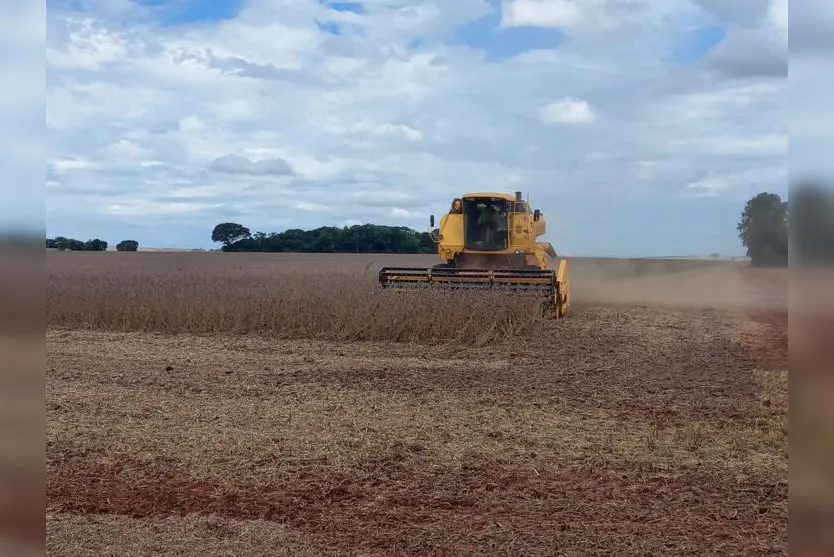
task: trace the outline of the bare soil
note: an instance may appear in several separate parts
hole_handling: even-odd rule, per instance
[[[85,310],[66,297],[73,287],[60,281],[82,275],[102,286],[141,270],[140,261],[115,254],[120,263],[48,255],[51,310],[47,335],[47,553],[58,555],[640,555],[787,555],[787,356],[784,275],[763,275],[728,262],[572,260],[574,304],[568,319],[551,321],[536,319],[471,345],[461,336],[443,342],[415,327],[403,338],[385,337],[356,341],[340,334],[317,335],[309,315],[291,335],[274,325],[234,331],[128,326],[109,318],[108,305],[99,305],[95,320],[78,319]],[[431,264],[431,258],[290,256],[233,258],[226,260],[243,286],[286,268],[311,272],[341,266],[346,281],[382,264]],[[144,258],[156,277],[204,273],[221,265],[215,254],[126,254]],[[398,308],[385,308],[381,317],[395,323]],[[165,308],[164,298],[135,301]]]

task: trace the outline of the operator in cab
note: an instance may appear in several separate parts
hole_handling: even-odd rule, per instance
[[[484,242],[488,244],[492,243],[492,236],[497,232],[505,229],[506,217],[508,216],[496,204],[492,203],[488,205],[485,204],[479,205],[480,212],[477,223],[482,231]]]

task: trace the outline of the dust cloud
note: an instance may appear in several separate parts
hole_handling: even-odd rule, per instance
[[[779,282],[781,270],[758,269],[750,270],[748,262],[660,259],[599,259],[569,258],[572,303],[637,305],[726,310],[787,310],[787,292],[772,286]],[[761,280],[751,281],[751,270]],[[770,287],[759,287],[766,284]]]

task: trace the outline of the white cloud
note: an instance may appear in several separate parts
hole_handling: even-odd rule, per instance
[[[65,173],[81,170],[93,170],[99,167],[98,164],[90,160],[73,158],[74,159],[61,159],[52,161],[49,165],[56,174],[67,174]]]
[[[115,215],[131,217],[138,217],[160,215],[180,215],[186,213],[192,213],[220,206],[217,204],[193,203],[177,202],[158,202],[142,199],[125,199],[117,203],[111,204],[106,207],[106,212]]]
[[[773,25],[780,35],[780,38],[786,43],[788,39],[788,16],[789,12],[788,7],[788,0],[771,0],[769,11],[769,16]]]
[[[389,214],[393,217],[404,218],[410,218],[417,217],[420,213],[413,212],[406,209],[395,207],[390,210]]]
[[[183,118],[179,121],[179,129],[184,132],[196,132],[205,129],[205,124],[198,116],[190,115]]]
[[[104,155],[110,159],[135,161],[144,159],[151,155],[150,151],[142,147],[135,142],[127,139],[122,138],[108,145],[104,149]]]
[[[747,197],[754,195],[760,191],[763,184],[771,184],[787,178],[787,170],[784,166],[751,169],[735,172],[723,173],[711,171],[706,175],[688,184],[679,192],[681,196],[691,198],[714,198],[727,195]]]
[[[381,207],[404,206],[421,206],[423,203],[417,191],[413,193],[382,190],[376,191],[358,191],[347,195],[354,204],[366,207]]]
[[[409,126],[389,123],[377,124],[372,124],[365,121],[361,121],[349,127],[347,132],[361,134],[366,133],[381,138],[397,138],[412,141],[419,141],[424,138],[421,132]]]
[[[583,124],[593,122],[596,118],[590,106],[585,100],[568,98],[551,102],[539,110],[539,118],[546,124]]]
[[[325,205],[321,204],[302,201],[294,202],[293,206],[298,210],[306,212],[318,212],[327,211],[329,208]]]
[[[750,0],[732,10],[716,0],[587,0],[519,0],[502,3],[501,28],[484,31],[477,41],[493,51],[466,46],[454,31],[492,11],[488,1],[367,0],[363,14],[333,11],[318,3],[299,0],[246,0],[236,18],[196,25],[161,25],[141,4],[84,0],[84,13],[47,9],[46,181],[53,182],[46,204],[49,226],[104,226],[116,229],[144,224],[154,231],[209,230],[222,218],[270,230],[368,221],[423,226],[429,213],[440,214],[455,196],[467,191],[522,189],[547,213],[570,212],[577,223],[627,183],[635,204],[647,199],[676,204],[683,188],[721,198],[744,189],[719,185],[748,174],[787,166],[786,80],[779,73],[781,50],[773,32],[787,19],[781,7],[770,12]],[[682,29],[711,23],[710,17],[731,27],[732,37],[701,64],[677,65],[662,57],[676,44]],[[528,26],[566,37],[558,48],[539,48],[508,56],[496,46],[526,32]],[[557,242],[582,247],[586,231],[567,228]],[[5,88],[0,101],[12,115],[20,104]],[[321,22],[340,25],[341,35],[330,34],[316,27]],[[634,227],[651,216],[633,209]],[[765,65],[760,44],[773,49]],[[17,147],[11,136],[0,147]]]
[[[53,68],[63,70],[83,70],[92,71],[101,70],[105,64],[123,61],[141,45],[131,41],[124,33],[114,30],[99,27],[92,19],[74,19],[62,29],[67,35],[64,48],[57,49],[47,46],[46,53],[46,60],[48,65]]]
[[[557,27],[572,27],[578,24],[584,15],[580,3],[570,0],[512,0],[502,2],[502,25],[509,27],[518,26]]]
[[[608,34],[635,33],[644,35],[650,32],[669,31],[675,18],[690,17],[698,12],[688,0],[666,0],[662,2],[651,0],[502,0],[501,27],[535,27],[560,29],[571,35],[597,37]]]
[[[278,158],[255,160],[233,154],[230,154],[216,159],[210,163],[209,169],[215,172],[229,174],[243,174],[255,176],[263,176],[272,175],[279,176],[292,174],[292,170],[285,160]]]

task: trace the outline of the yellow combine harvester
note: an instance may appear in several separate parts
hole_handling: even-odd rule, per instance
[[[566,315],[570,300],[570,293],[567,260],[561,259],[555,269],[551,268],[551,258],[558,257],[549,242],[537,242],[536,239],[546,233],[546,220],[539,210],[532,211],[528,200],[523,199],[520,191],[514,195],[502,193],[469,193],[453,200],[450,211],[442,216],[436,233],[434,214],[430,218],[431,237],[437,245],[437,252],[442,262],[428,268],[384,267],[379,271],[379,283],[384,287],[398,287],[490,288],[543,293],[552,305],[556,318]]]

